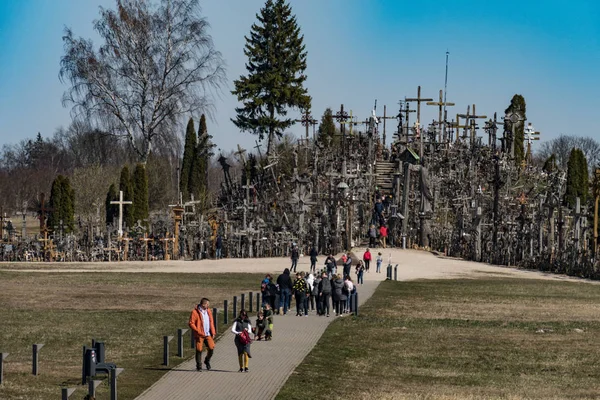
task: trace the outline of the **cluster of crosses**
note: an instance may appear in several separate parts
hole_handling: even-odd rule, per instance
[[[128,256],[146,260],[154,259],[159,248],[160,259],[214,257],[218,246],[225,257],[258,257],[287,255],[295,243],[305,255],[314,246],[320,254],[336,253],[366,243],[372,228],[387,227],[389,245],[404,248],[425,248],[472,260],[511,265],[524,261],[570,254],[574,257],[593,257],[597,246],[597,208],[592,231],[586,206],[578,198],[574,207],[564,206],[565,171],[545,172],[531,162],[531,143],[540,137],[531,124],[526,124],[523,111],[515,108],[503,117],[479,115],[474,104],[451,119],[447,109],[456,105],[447,101],[441,89],[437,100],[423,97],[419,86],[415,97],[401,99],[397,115],[388,115],[386,106],[378,116],[376,105],[367,118],[361,121],[343,106],[332,115],[339,128],[334,136],[316,138],[317,121],[306,111],[298,121],[306,128],[305,136],[291,144],[291,154],[280,154],[277,149],[263,156],[258,141],[255,154],[238,146],[232,161],[220,155],[223,178],[218,199],[207,211],[198,212],[200,201],[179,202],[170,207],[157,234],[155,225],[136,236],[133,244],[123,228],[122,208],[131,203],[121,195],[115,203],[119,208],[119,220],[109,231],[104,242],[87,252],[101,252],[103,258],[125,260]],[[54,254],[57,241],[67,240],[44,224],[45,214],[50,211],[42,197],[39,209],[40,233],[35,244],[46,254]],[[520,128],[525,132],[525,157],[522,163],[515,162],[516,133]],[[437,107],[438,118],[425,125],[420,122],[422,105]],[[231,176],[230,169],[234,160],[242,167],[242,176]],[[387,144],[387,121],[393,119],[396,128]],[[2,241],[7,242],[10,238],[5,217],[2,221]],[[383,202],[386,207],[378,209],[377,202]],[[93,254],[86,254],[85,259],[94,259]]]

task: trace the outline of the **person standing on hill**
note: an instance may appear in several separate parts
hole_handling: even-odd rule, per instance
[[[328,274],[328,279],[332,279],[332,275],[336,273],[336,261],[332,254],[329,254],[325,261],[327,276]]]
[[[307,299],[308,289],[306,281],[303,277],[301,273],[296,273],[296,279],[293,285],[293,291],[295,298],[297,311],[296,316],[308,315],[307,304]]]
[[[369,272],[370,263],[372,259],[372,256],[370,252],[369,248],[367,248],[363,255],[364,266],[364,270],[367,272]]]
[[[292,247],[291,254],[291,258],[292,264],[290,270],[291,271],[296,272],[297,265],[299,257],[299,250],[296,244],[294,243]]]
[[[199,305],[190,313],[189,326],[192,331],[195,338],[196,347],[195,358],[197,371],[202,371],[202,355],[203,347],[206,346],[207,350],[207,354],[204,363],[207,370],[211,369],[210,361],[213,355],[215,346],[214,337],[216,333],[212,312],[209,307],[211,302],[206,298],[202,298]]]
[[[313,246],[310,251],[310,263],[311,261],[310,272],[312,273],[316,273],[316,269],[317,257],[318,253],[316,248]]]
[[[345,261],[344,260],[343,269],[343,277],[348,276],[350,275],[352,266],[352,258],[350,254],[348,254]]]
[[[219,234],[216,239],[216,246],[215,244],[216,250],[216,258],[217,260],[222,258],[222,236]]]
[[[388,230],[384,223],[382,224],[380,228],[380,233],[382,245],[383,248],[386,248],[386,242],[388,234]]]
[[[342,278],[338,275],[334,275],[331,286],[332,286],[333,302],[333,307],[336,313],[336,316],[343,314],[345,303],[347,298],[343,291],[344,287],[344,282]]]

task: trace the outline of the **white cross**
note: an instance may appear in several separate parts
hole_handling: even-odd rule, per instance
[[[119,206],[119,222],[118,235],[120,239],[123,235],[123,228],[122,230],[123,222],[123,205],[131,205],[133,201],[124,201],[123,198],[123,191],[119,191],[119,201],[111,201],[110,204],[118,204]]]

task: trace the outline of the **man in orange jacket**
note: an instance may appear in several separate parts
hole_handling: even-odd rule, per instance
[[[211,370],[210,360],[212,357],[215,345],[214,338],[216,332],[212,313],[209,307],[211,302],[206,298],[202,298],[200,303],[191,313],[189,322],[189,326],[192,331],[195,338],[196,346],[195,361],[196,359],[196,371],[202,371],[202,354],[203,346],[206,345],[207,349],[207,354],[204,363],[207,370]]]

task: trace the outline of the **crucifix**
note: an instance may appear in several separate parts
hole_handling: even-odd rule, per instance
[[[238,151],[234,153],[237,157],[238,156],[244,168],[245,168],[246,164],[245,155],[246,151],[247,150],[243,149],[239,144],[237,145]]]
[[[153,238],[149,238],[147,237],[147,233],[144,233],[144,237],[139,239],[144,242],[145,257],[145,261],[148,261],[148,242],[153,242],[154,240]]]
[[[124,243],[123,257],[123,261],[127,261],[128,254],[129,250],[129,242],[134,239],[132,239],[128,237],[126,233],[125,234],[121,239]]]
[[[346,141],[345,128],[345,124],[349,117],[348,113],[344,110],[344,106],[345,105],[341,104],[340,111],[336,112],[336,115],[332,117],[337,120],[340,124],[340,130],[342,137],[343,142],[342,144],[344,153],[346,150]]]
[[[417,124],[420,124],[421,119],[420,118],[420,114],[421,102],[425,102],[432,101],[434,100],[431,98],[421,98],[421,86],[418,86],[417,93],[417,98],[408,98],[404,100],[407,102],[417,102]],[[420,142],[420,153],[419,153],[421,160],[423,157],[423,139],[421,135]]]
[[[505,115],[505,128],[510,126],[510,142],[504,144],[507,146],[506,151],[510,151],[510,155],[512,159],[514,159],[515,147],[515,138],[517,125],[524,122],[525,118],[520,110],[516,110],[509,114]],[[508,145],[511,145],[509,150]]]
[[[174,240],[171,238],[169,238],[169,233],[167,232],[165,236],[165,238],[159,240],[164,243],[164,260],[168,261],[169,259],[170,261],[169,246],[169,242],[171,242]]]
[[[400,142],[405,144],[408,148],[409,138],[409,121],[410,113],[416,112],[416,110],[411,110],[409,102],[403,101],[399,101],[400,107],[399,113],[397,117],[399,120],[398,131]],[[403,115],[404,113],[404,125],[402,119]],[[404,138],[404,142],[402,141]]]
[[[427,105],[434,106],[438,106],[439,110],[438,120],[439,138],[438,140],[442,143],[446,141],[446,119],[444,115],[443,128],[442,127],[442,122],[443,112],[446,106],[454,106],[456,103],[446,102],[443,101],[443,90],[439,90],[439,101],[435,102],[431,101],[426,103]]]
[[[179,246],[180,230],[181,230],[180,226],[183,220],[183,216],[185,211],[185,208],[178,206],[173,206],[172,211],[173,211],[174,225],[174,247],[173,252],[174,258],[178,259],[179,253]]]
[[[123,206],[126,205],[131,205],[133,201],[124,201],[123,198],[123,191],[119,191],[119,201],[111,201],[110,204],[119,205],[119,219],[118,236],[120,239],[123,235]]]
[[[485,119],[488,117],[484,115],[480,116],[476,115],[476,106],[477,105],[473,104],[472,109],[473,113],[470,115],[470,108],[471,107],[467,106],[467,114],[457,114],[457,122],[461,118],[465,119],[465,124],[460,127],[464,128],[464,132],[463,137],[466,138],[467,136],[468,129],[470,129],[470,141],[469,143],[471,147],[475,141],[475,131],[476,127],[475,120],[478,119]]]
[[[533,128],[532,123],[529,123],[524,132],[525,134],[525,139],[527,142],[527,150],[525,160],[527,163],[531,163],[531,149],[532,141],[539,140],[540,140],[540,132],[535,131],[534,126]]]
[[[304,113],[302,118],[298,120],[295,121],[297,122],[301,122],[302,126],[304,126],[306,130],[305,132],[306,138],[307,142],[309,138],[309,129],[312,124],[313,128],[313,140],[314,138],[314,126],[318,124],[318,121],[312,117],[310,113],[310,109],[306,109]]]

